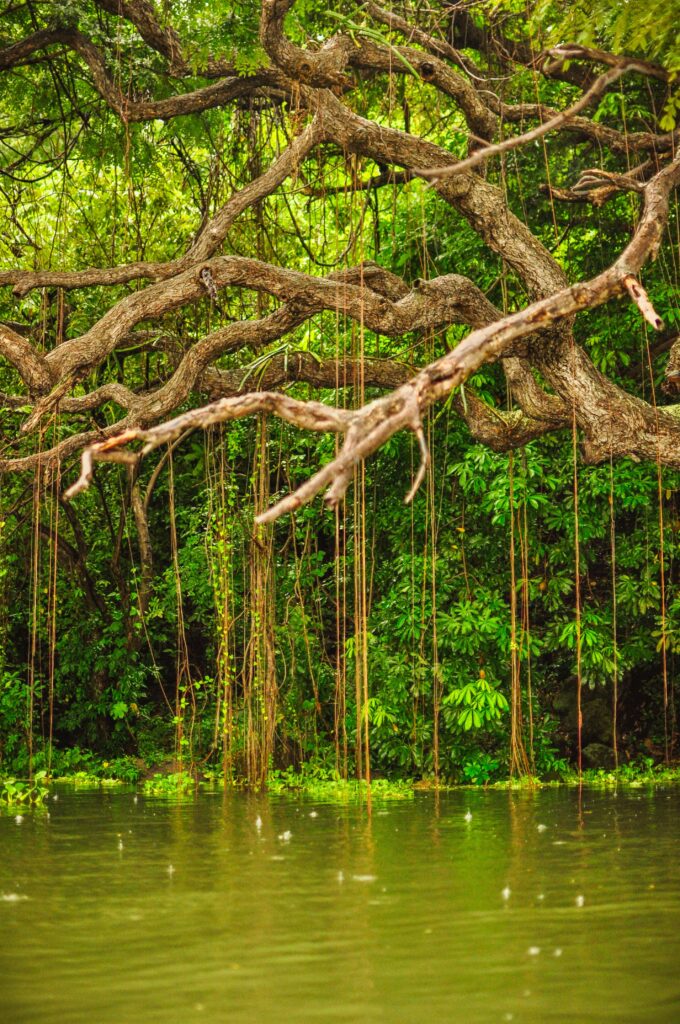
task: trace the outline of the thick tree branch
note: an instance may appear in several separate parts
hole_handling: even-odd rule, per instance
[[[446,275],[429,282],[421,282],[403,297],[395,301],[363,284],[351,284],[347,275],[341,274],[320,278],[241,257],[222,257],[206,263],[217,289],[228,285],[265,292],[289,304],[288,311],[273,315],[280,319],[277,337],[311,315],[324,309],[339,312],[380,333],[396,336],[412,331],[445,326],[452,323],[485,323],[496,314],[495,308],[469,280],[459,275]],[[151,286],[122,300],[100,319],[85,335],[65,342],[45,356],[49,369],[59,380],[70,379],[73,383],[114,351],[122,338],[140,321],[153,319],[205,296],[205,287],[198,272],[190,269],[168,281]],[[254,324],[230,325],[213,336],[209,362],[225,349],[234,335],[259,329]],[[203,352],[199,349],[194,359],[203,360]]]
[[[142,39],[151,47],[167,59],[172,74],[179,76],[186,74],[188,67],[182,51],[181,41],[175,29],[168,25],[162,26],[159,21],[153,5],[149,0],[95,0],[97,6],[114,15],[125,18],[136,27]]]
[[[565,424],[549,424],[544,420],[533,419],[520,410],[505,411],[490,407],[466,388],[464,399],[461,395],[455,395],[454,406],[459,415],[464,419],[474,439],[497,452],[509,451],[526,444]]]
[[[29,341],[6,325],[0,323],[0,354],[12,364],[28,387],[29,393],[41,395],[50,391],[56,380],[44,358],[38,354]]]
[[[199,89],[158,100],[133,100],[123,94],[109,73],[103,56],[91,40],[75,29],[61,28],[52,30],[42,30],[0,50],[0,71],[18,67],[32,60],[35,53],[56,45],[64,46],[78,54],[86,64],[91,74],[92,85],[113,111],[127,124],[158,119],[168,120],[178,116],[196,113],[224,105],[240,97],[254,94],[266,87],[288,91],[290,86],[278,73],[265,70],[254,75],[229,77]]]
[[[71,498],[90,483],[94,460],[134,462],[138,457],[123,446],[134,440],[144,441],[143,455],[173,440],[190,427],[204,427],[266,409],[300,426],[315,430],[343,430],[347,435],[340,454],[295,491],[257,518],[260,523],[267,523],[299,507],[327,488],[327,504],[336,505],[343,497],[356,464],[378,450],[393,435],[404,428],[418,432],[424,411],[434,402],[453,391],[486,362],[502,356],[511,342],[583,310],[603,304],[629,287],[629,279],[657,249],[664,226],[670,192],[680,183],[680,156],[646,187],[644,212],[634,238],[615,264],[591,281],[568,287],[488,326],[476,330],[454,349],[417,374],[412,380],[385,397],[375,400],[355,413],[314,403],[295,403],[292,409],[277,396],[265,393],[223,400],[201,410],[194,410],[152,430],[127,430],[123,435],[87,449],[83,456],[81,477],[68,493]],[[601,422],[589,450],[590,458],[631,454],[652,458],[663,454],[663,462],[680,468],[680,419],[670,412],[654,409],[611,385],[607,413],[611,429],[604,433]],[[637,436],[616,437],[611,428],[625,402],[627,425],[636,420],[641,428]],[[577,411],[578,421],[592,419],[593,405]],[[599,419],[597,399],[593,408]]]
[[[164,444],[170,433],[265,410],[310,429],[332,429],[346,434],[341,455],[268,516],[292,509],[326,487],[331,505],[341,499],[357,465],[400,428],[415,432],[422,450],[421,476],[428,459],[420,420],[430,404],[454,390],[485,362],[501,359],[513,395],[522,411],[498,412],[472,396],[462,412],[474,433],[500,449],[563,426],[575,410],[589,459],[628,454],[678,464],[678,420],[675,411],[657,410],[625,393],[599,373],[571,336],[572,317],[613,297],[628,295],[655,329],[661,323],[636,275],[659,246],[668,211],[668,194],[677,183],[676,132],[656,136],[653,131],[625,134],[581,116],[628,69],[664,81],[666,76],[647,63],[568,46],[540,56],[494,31],[477,33],[472,44],[509,68],[515,59],[536,71],[580,85],[585,94],[563,112],[539,104],[506,104],[504,90],[495,95],[474,64],[458,52],[456,35],[447,43],[370,3],[367,13],[410,44],[396,47],[354,24],[351,35],[296,46],[284,34],[284,19],[292,0],[264,0],[260,37],[274,65],[255,74],[242,74],[211,57],[199,71],[186,65],[185,48],[175,30],[166,26],[149,0],[94,0],[100,8],[131,23],[153,52],[150,68],[158,68],[158,53],[176,78],[227,75],[226,80],[160,100],[149,99],[132,75],[126,95],[96,43],[74,29],[42,30],[0,51],[0,71],[52,60],[55,45],[78,55],[64,64],[69,75],[85,63],[86,79],[124,122],[171,117],[224,105],[239,97],[286,96],[296,137],[271,167],[233,195],[205,225],[194,244],[177,260],[71,272],[0,272],[0,284],[12,284],[18,298],[39,287],[75,288],[147,280],[153,283],[121,299],[80,337],[70,337],[44,355],[10,325],[0,329],[0,353],[20,375],[30,395],[7,397],[9,408],[34,405],[23,431],[36,429],[53,408],[79,417],[111,401],[125,412],[118,425],[67,438],[50,451],[1,461],[0,468],[44,468],[96,440],[88,458],[133,463],[139,458],[115,436],[123,429],[125,440]],[[341,152],[357,166],[361,157],[377,162],[381,174],[347,188],[333,184],[324,195],[432,175],[436,193],[463,218],[529,292],[530,306],[504,317],[464,275],[448,274],[411,285],[373,263],[320,277],[239,255],[217,255],[228,240],[239,251],[263,253],[228,235],[237,217],[275,191],[319,145]],[[590,281],[569,286],[564,271],[529,227],[513,215],[504,191],[474,171],[479,163],[563,129],[627,157],[632,150],[651,151],[650,160],[634,170],[588,172],[568,193],[597,201],[623,189],[639,194],[644,204],[638,228],[621,259]],[[249,366],[227,370],[215,361],[244,347],[258,353],[324,310],[382,336],[401,337],[463,323],[475,329],[463,343],[410,379],[407,368],[366,360],[361,373],[365,385],[394,388],[394,392],[355,412],[301,403],[272,391],[295,379],[320,387],[342,387],[337,362],[299,353],[261,355]],[[216,297],[228,287],[274,298],[257,302],[258,318],[221,327],[170,357],[171,376],[158,386],[168,364],[161,360],[143,386],[94,380],[89,395],[68,394],[113,355],[137,325]],[[356,80],[378,75],[393,83],[396,75],[415,78],[399,90],[423,103],[429,85],[453,101],[456,138],[464,119],[469,127],[468,160],[452,163],[452,153],[422,137],[391,127],[387,105],[380,108],[387,124],[358,115],[349,103],[365,102]],[[228,396],[222,403],[154,427],[199,390]],[[471,152],[483,140],[491,144],[505,121],[521,122],[535,117],[543,122],[526,133]],[[564,66],[567,59],[603,64],[608,68],[597,80],[589,67]],[[242,393],[257,384],[264,393]]]
[[[621,78],[627,71],[641,71],[644,65],[632,59],[626,62],[619,63],[597,78],[587,91],[570,107],[521,135],[507,138],[497,144],[485,146],[467,158],[447,167],[438,167],[434,169],[421,169],[416,172],[432,180],[438,180],[447,175],[459,173],[477,166],[489,158],[514,150],[538,139],[552,131],[558,130],[566,124],[576,115],[601,98],[611,86]]]

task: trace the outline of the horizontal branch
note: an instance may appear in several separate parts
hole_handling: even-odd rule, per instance
[[[482,363],[502,358],[509,386],[521,410],[501,414],[472,398],[464,418],[493,445],[507,445],[561,426],[574,408],[591,458],[628,453],[678,464],[677,413],[649,408],[603,377],[572,339],[574,314],[626,293],[655,329],[662,323],[637,278],[640,267],[657,251],[668,213],[668,196],[678,179],[676,142],[680,134],[622,133],[581,115],[629,70],[667,81],[652,65],[579,47],[559,47],[548,56],[499,36],[474,37],[481,50],[508,69],[516,58],[534,71],[571,81],[585,93],[563,112],[538,104],[505,105],[511,90],[492,91],[493,78],[483,79],[453,29],[449,41],[437,39],[371,2],[361,10],[407,42],[397,47],[364,24],[347,23],[353,32],[300,46],[285,37],[284,20],[293,0],[264,0],[260,35],[273,66],[245,75],[212,56],[194,68],[177,33],[149,0],[92,0],[105,13],[126,19],[153,52],[140,62],[137,39],[126,93],[109,68],[109,54],[73,28],[43,30],[0,50],[0,70],[12,68],[66,57],[71,109],[81,89],[80,61],[88,72],[85,79],[124,122],[199,111],[241,96],[287,98],[295,138],[268,169],[234,194],[205,225],[190,248],[176,260],[70,272],[0,271],[0,284],[12,285],[18,298],[39,287],[73,288],[150,281],[149,285],[123,297],[83,335],[62,340],[79,319],[60,319],[59,344],[43,354],[53,329],[49,314],[33,344],[10,324],[0,330],[0,355],[19,373],[29,396],[8,396],[7,407],[33,406],[22,430],[36,430],[53,409],[79,417],[110,401],[125,411],[118,425],[69,437],[49,451],[0,462],[0,468],[45,467],[95,441],[90,457],[132,463],[139,457],[125,443],[166,437],[166,425],[155,426],[198,392],[228,395],[218,414],[231,418],[265,410],[310,429],[335,429],[346,434],[342,453],[270,516],[292,508],[326,487],[331,505],[341,499],[357,464],[400,428],[415,432],[422,451],[421,477],[427,458],[420,420],[431,403],[452,392]],[[435,192],[461,215],[528,292],[531,305],[504,318],[467,277],[453,273],[411,285],[371,262],[323,278],[242,256],[218,255],[237,217],[277,189],[321,143],[353,162],[356,180],[323,193],[362,190],[417,176],[433,181]],[[636,148],[650,151],[646,164],[625,173],[588,171],[569,193],[598,200],[624,188],[641,194],[644,210],[630,246],[615,264],[592,280],[568,287],[564,270],[531,229],[512,213],[505,190],[476,171],[482,162],[564,128],[600,143],[618,156]],[[346,362],[344,372],[366,385],[393,388],[392,393],[351,414],[315,403],[311,414],[273,390],[297,379],[318,387],[341,386],[337,361],[287,351],[287,342],[274,353],[259,353],[323,310],[378,334],[399,337],[463,323],[474,329],[464,342],[411,379],[409,369],[382,361]],[[196,303],[213,302],[228,287],[269,296],[275,301],[257,301],[258,319],[229,324],[192,343],[172,343],[170,379],[137,386],[95,380],[89,394],[71,394],[123,344],[135,327]],[[469,124],[468,159],[452,164],[454,154],[420,136],[392,127],[386,102],[376,120],[358,115],[347,99],[366,75],[411,76],[417,87],[404,83],[404,105],[428,100],[421,83],[452,99],[458,109],[449,125]],[[227,75],[212,84],[158,100],[146,98],[132,70],[159,71],[165,80]],[[479,142],[492,143],[506,122],[523,123],[527,117],[542,122],[526,133],[471,151]],[[246,346],[251,366],[229,371],[215,361]],[[564,67],[568,59],[604,64],[607,70],[597,78],[590,68]],[[363,158],[376,162],[381,173],[362,182],[358,173]],[[203,425],[203,410],[194,410],[184,430]],[[447,29],[463,13],[458,7],[447,11]],[[218,195],[223,181],[211,171]],[[9,451],[21,450],[12,438]]]
[[[342,499],[351,480],[355,464],[377,451],[390,437],[404,428],[419,433],[423,413],[436,401],[451,393],[486,362],[503,356],[513,341],[585,309],[593,308],[631,288],[630,277],[658,247],[670,193],[680,180],[680,156],[646,188],[646,204],[636,235],[616,263],[594,279],[564,289],[490,325],[474,331],[452,351],[441,357],[391,394],[375,400],[354,413],[317,403],[295,403],[292,408],[279,396],[263,393],[224,399],[202,409],[187,412],[166,424],[147,430],[129,430],[118,437],[90,447],[83,455],[81,478],[67,491],[70,498],[89,485],[95,460],[135,462],[140,456],[124,447],[132,441],[144,441],[141,456],[181,435],[187,429],[207,426],[266,410],[307,429],[341,431],[347,435],[339,454],[292,493],[257,518],[263,524],[295,510],[325,489],[327,503],[333,507]],[[627,437],[627,453],[662,451],[665,463],[680,467],[680,419],[662,410],[652,410],[644,403],[620,392],[620,405],[623,401],[643,422],[655,414],[647,436]],[[588,409],[579,411],[579,417],[587,417]],[[609,409],[611,419],[615,417],[615,409]]]
[[[134,464],[139,460],[135,454],[121,449],[121,445],[138,439],[146,442],[142,455],[146,455],[163,444],[170,443],[192,429],[202,428],[264,412],[272,413],[284,420],[302,428],[327,432],[344,432],[348,427],[352,413],[346,410],[332,408],[321,403],[300,401],[280,393],[259,392],[221,400],[201,409],[193,410],[150,430],[136,428],[126,429],[113,438],[95,444],[86,449],[82,456],[82,471],[78,481],[64,492],[64,500],[70,500],[88,486],[91,480],[95,461],[120,462],[126,464]]]
[[[289,305],[277,336],[323,309],[338,312],[381,334],[400,336],[409,332],[461,323],[472,325],[489,322],[497,317],[497,310],[470,280],[460,275],[446,275],[428,282],[419,282],[416,287],[394,302],[389,296],[397,278],[373,264],[320,278],[243,257],[220,257],[203,264],[202,272],[208,270],[216,288],[231,286],[267,293]],[[142,320],[154,319],[207,295],[202,274],[193,269],[126,297],[110,310],[84,335],[64,342],[44,358],[55,379],[71,378],[74,382],[116,350],[120,339]],[[213,343],[225,351],[225,339],[254,329],[247,323],[227,326],[213,336]],[[208,362],[217,355],[214,348]],[[199,350],[193,359],[203,358]]]
[[[13,292],[19,298],[40,287],[57,287],[67,289],[125,284],[140,279],[155,281],[167,280],[210,258],[225,240],[233,224],[244,211],[274,192],[276,188],[295,172],[309,153],[325,137],[321,119],[317,117],[297,136],[266,171],[234,193],[207,223],[185,255],[174,261],[158,262],[138,262],[116,267],[78,271],[0,271],[0,286],[13,285]]]
[[[252,75],[233,76],[195,90],[156,100],[134,100],[124,94],[109,73],[103,55],[90,39],[74,28],[43,29],[0,50],[0,71],[8,70],[31,61],[34,54],[56,45],[66,47],[80,56],[89,69],[93,86],[111,109],[126,123],[163,120],[216,108],[241,97],[253,94],[264,88],[272,88],[289,94],[291,84],[275,70],[263,70]]]
[[[142,39],[151,47],[167,59],[172,74],[180,76],[187,73],[188,65],[183,53],[180,38],[175,29],[168,24],[160,25],[153,4],[147,0],[95,0],[96,5],[109,13],[127,20],[136,27]]]
[[[227,397],[247,393],[255,383],[260,391],[270,391],[298,382],[303,382],[320,389],[337,390],[348,388],[377,388],[383,390],[394,390],[412,377],[414,372],[411,366],[392,359],[376,358],[355,359],[349,358],[320,358],[305,351],[293,351],[263,357],[250,368],[234,370],[219,370],[211,368],[203,374],[201,385],[209,390],[214,398]]]

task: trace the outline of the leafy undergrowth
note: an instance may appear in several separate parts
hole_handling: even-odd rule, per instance
[[[599,769],[583,771],[582,784],[591,787],[604,788],[615,785],[624,785],[632,787],[639,787],[647,785],[674,784],[680,783],[680,765],[667,766],[663,764],[656,764],[650,759],[642,759],[640,762],[622,765],[616,770]],[[571,785],[579,785],[578,774],[574,772],[568,775],[562,782]]]
[[[44,770],[50,779],[74,784],[81,787],[94,786],[102,784],[111,785],[118,783],[136,784],[141,778],[145,765],[141,759],[128,755],[123,755],[106,759],[88,749],[74,746],[63,750],[54,747],[49,765],[45,755],[40,755],[41,761],[39,767]],[[38,758],[33,765],[38,766]]]
[[[78,789],[92,789],[104,787],[116,787],[128,784],[125,780],[118,778],[82,771],[71,773],[72,774],[55,776],[50,780],[62,784],[71,785]]]
[[[536,777],[526,777],[501,780],[491,783],[487,788],[500,789],[509,788],[518,789],[556,787],[566,786],[575,787],[580,785],[590,788],[604,788],[622,786],[634,788],[652,785],[680,784],[680,765],[676,764],[671,765],[657,764],[650,758],[641,758],[636,761],[620,765],[617,769],[585,769],[580,778],[577,771],[570,767],[561,773],[557,778],[543,779]]]

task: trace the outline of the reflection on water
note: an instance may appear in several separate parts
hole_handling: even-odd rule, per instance
[[[467,792],[417,796],[414,802],[375,804],[370,819],[364,808],[241,795],[203,795],[194,802],[171,804],[125,792],[74,793],[64,790],[48,810],[0,817],[0,1021],[4,1024],[134,1024],[354,1022],[485,1024],[492,1022],[583,1024],[680,1024],[680,791],[585,793],[581,809],[576,791],[553,791],[530,794]]]

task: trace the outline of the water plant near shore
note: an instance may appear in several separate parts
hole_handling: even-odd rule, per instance
[[[22,780],[14,778],[0,778],[0,803],[10,807],[29,805],[38,805],[43,803],[47,797],[49,790],[46,780],[46,771],[39,771],[29,780]]]

